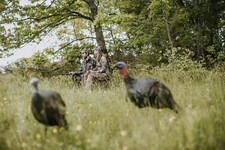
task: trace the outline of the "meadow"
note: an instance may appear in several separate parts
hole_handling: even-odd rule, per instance
[[[67,120],[69,124],[69,130],[55,127],[48,127],[47,136],[44,135],[44,126],[36,121],[33,116],[30,109],[31,99],[31,86],[28,78],[17,75],[0,75],[0,142],[0,149],[3,150],[51,150],[119,150],[199,150],[206,149],[221,150],[225,149],[225,72],[217,69],[210,70],[200,69],[195,69],[186,71],[172,70],[168,70],[161,68],[147,71],[143,68],[138,71],[131,71],[131,76],[139,78],[146,78],[150,77],[160,81],[170,88],[175,100],[183,109],[183,113],[177,114],[168,109],[159,110],[151,108],[147,108],[139,109],[131,103],[125,101],[126,92],[122,78],[118,74],[116,70],[113,74],[113,79],[107,88],[96,87],[90,91],[85,91],[81,88],[75,88],[72,82],[70,76],[62,76],[47,78],[39,78],[39,89],[51,89],[59,92],[65,101],[67,108]]]

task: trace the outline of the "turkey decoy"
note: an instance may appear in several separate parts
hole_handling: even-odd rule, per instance
[[[158,81],[149,78],[143,79],[135,79],[129,76],[126,66],[124,62],[118,62],[114,65],[119,71],[119,72],[122,76],[126,85],[127,95],[131,101],[133,103],[140,108],[149,106],[155,108],[161,109],[162,108],[169,108],[173,110],[177,113],[181,110],[180,106],[174,101],[172,94],[168,88],[163,84]]]
[[[32,90],[32,94],[31,109],[35,119],[39,121],[41,123],[45,125],[45,133],[46,135],[47,127],[48,126],[56,126],[63,127],[67,129],[68,129],[68,125],[65,117],[66,111],[66,106],[63,100],[59,94],[60,93],[58,93],[54,91],[48,91],[38,90],[37,86],[38,82],[38,79],[34,77],[30,80],[31,85],[33,86]]]

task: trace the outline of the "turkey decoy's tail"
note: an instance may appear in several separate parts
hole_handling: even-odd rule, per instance
[[[64,115],[60,120],[59,123],[59,127],[64,127],[62,128],[68,129],[69,127],[66,119]]]
[[[182,112],[183,111],[181,107],[175,102],[174,105],[173,109],[177,114]]]
[[[166,97],[167,103],[169,108],[170,108],[178,114],[178,113],[182,112],[182,108],[177,104],[172,95],[173,94],[169,92],[168,96],[167,94]]]
[[[169,108],[176,112],[176,113],[180,113],[182,110],[182,108],[178,105],[174,99],[170,90],[163,84],[159,82],[155,82],[153,85],[153,88],[151,90],[151,94],[150,94],[154,100],[153,96],[154,97],[155,95],[156,102],[153,101],[152,103],[157,103],[159,109],[160,108]]]
[[[179,113],[183,110],[182,109],[177,103],[174,99],[171,92],[169,90],[167,95],[164,96],[166,96],[166,100],[169,108],[170,108],[178,114]]]
[[[67,122],[65,118],[64,121],[63,127],[67,130],[69,129],[68,123]]]

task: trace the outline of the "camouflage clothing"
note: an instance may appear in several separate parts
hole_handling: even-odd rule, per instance
[[[100,73],[106,73],[108,76],[110,74],[109,65],[107,60],[106,57],[102,56],[99,62],[96,63],[96,67],[92,70],[97,72]]]
[[[111,73],[110,71],[110,67],[107,61],[106,57],[102,56],[99,62],[97,62],[96,66],[91,73],[88,73],[88,72],[84,74],[84,80],[85,88],[88,89],[89,89],[91,85],[94,78],[98,79],[99,80],[104,80],[108,79]]]
[[[96,66],[96,60],[94,58],[90,57],[86,60],[85,58],[83,61],[78,72],[75,73],[80,74],[84,74],[89,70],[91,70],[95,68]]]
[[[72,76],[72,79],[75,84],[76,85],[80,85],[81,82],[85,73],[89,70],[91,70],[96,67],[96,63],[95,59],[94,59],[90,57],[86,60],[85,58],[81,64],[79,71],[75,72]]]

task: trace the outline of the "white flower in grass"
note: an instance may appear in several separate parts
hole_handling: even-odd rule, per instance
[[[53,133],[57,133],[58,131],[55,127],[53,130]]]
[[[23,148],[27,146],[28,145],[24,142],[23,141],[22,146]]]
[[[127,135],[127,131],[123,130],[120,132],[121,136],[126,136]]]
[[[41,138],[41,136],[42,135],[38,134],[36,136],[37,139]]]
[[[124,146],[123,145],[122,150],[128,150],[128,147],[126,146]]]
[[[170,117],[169,122],[173,122],[176,118],[177,117],[174,116]]]
[[[77,125],[76,127],[76,131],[81,131],[82,130],[82,126],[81,125]]]

